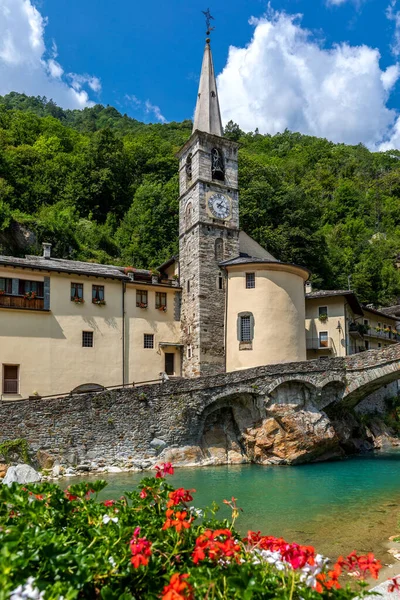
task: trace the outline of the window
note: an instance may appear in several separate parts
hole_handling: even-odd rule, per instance
[[[19,365],[3,365],[3,394],[19,394]]]
[[[189,294],[190,290],[190,281],[188,278],[187,283],[187,291]]]
[[[369,350],[369,341],[365,341],[365,350]]]
[[[154,334],[144,334],[144,348],[149,349],[153,349],[154,347]]]
[[[92,302],[96,304],[101,304],[105,303],[104,286],[102,285],[92,285]]]
[[[0,294],[3,293],[8,294],[12,294],[12,279],[10,278],[0,278]]]
[[[223,239],[221,238],[217,238],[215,241],[215,258],[217,261],[223,259]]]
[[[225,169],[223,155],[221,151],[217,148],[213,148],[211,152],[211,163],[212,179],[214,180],[225,181]]]
[[[93,347],[93,331],[83,331],[82,334],[82,347]]]
[[[381,348],[382,346],[382,344],[380,343],[378,343],[378,348]]]
[[[186,207],[185,212],[185,222],[187,230],[191,225],[192,223],[192,204],[189,202]]]
[[[83,300],[83,284],[81,283],[71,283],[71,301],[74,301]]]
[[[255,288],[255,273],[246,273],[246,288],[249,289]]]
[[[165,353],[165,373],[168,375],[174,375],[174,354],[172,353]]]
[[[369,321],[368,319],[364,319],[364,322],[363,322],[365,326],[369,327]]]
[[[163,292],[156,292],[155,308],[160,310],[162,309],[166,309],[167,305],[167,294]]]
[[[319,308],[318,306],[319,318],[321,320],[326,320],[328,316],[328,307],[326,306],[320,306]]]
[[[142,308],[147,308],[148,304],[148,292],[145,290],[136,290],[136,306]]]
[[[218,278],[218,288],[219,290],[223,290],[224,286],[223,285],[223,278],[222,273],[219,273]]]
[[[187,347],[187,358],[190,359],[192,358],[192,347],[193,346],[189,345]]]
[[[251,327],[250,316],[242,316],[240,319],[240,341],[246,342],[251,341]]]
[[[189,180],[192,178],[192,153],[189,153],[186,159],[185,169],[186,171],[186,175]]]
[[[19,283],[19,295],[26,295],[39,297],[43,298],[44,294],[44,286],[43,282],[37,281],[21,280],[20,278]]]
[[[319,347],[322,348],[328,348],[329,346],[329,341],[328,332],[326,331],[321,331],[323,332],[319,332]]]

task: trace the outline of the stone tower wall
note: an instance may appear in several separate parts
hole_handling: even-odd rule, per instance
[[[203,133],[196,132],[180,154],[180,273],[182,289],[182,303],[181,324],[184,349],[182,373],[184,377],[194,377],[225,372],[225,282],[221,291],[219,288],[219,276],[222,272],[218,265],[220,261],[239,254],[239,220],[237,144],[225,139]],[[207,201],[209,193],[219,192],[231,198],[232,211],[231,218],[225,221],[213,218],[207,210]],[[225,169],[225,182],[213,181],[211,173],[211,149],[216,146],[224,153]],[[188,179],[185,168],[187,155],[192,153],[192,178]],[[218,238],[222,238],[222,255],[216,256],[215,243]],[[188,345],[191,349],[192,356],[188,356]],[[187,211],[190,203],[190,219]]]

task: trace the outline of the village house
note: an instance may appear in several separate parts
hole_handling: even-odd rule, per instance
[[[353,291],[314,292],[304,287],[311,274],[306,267],[279,261],[239,228],[238,144],[224,137],[210,45],[207,38],[204,54],[192,135],[179,152],[179,255],[160,265],[157,272],[54,258],[49,244],[44,244],[43,256],[12,257],[0,255],[0,399],[6,400],[63,394],[73,391],[157,381],[162,377],[199,377],[264,365],[307,360],[324,356],[340,356],[397,342],[396,317],[360,305]]]

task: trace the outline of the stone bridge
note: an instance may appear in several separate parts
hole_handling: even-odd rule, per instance
[[[149,466],[155,461],[170,460],[177,464],[221,464],[253,461],[262,464],[284,464],[332,458],[357,449],[361,444],[372,447],[368,435],[352,409],[366,396],[400,377],[400,343],[383,349],[370,351],[347,357],[267,366],[197,379],[172,381],[165,383],[61,398],[0,403],[0,444],[5,440],[27,439],[32,455],[49,464],[54,460],[86,470],[100,469],[112,465],[124,468]]]

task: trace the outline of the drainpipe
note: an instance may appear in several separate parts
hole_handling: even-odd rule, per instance
[[[227,322],[228,300],[228,273],[226,269],[224,269],[225,275],[225,305],[224,326],[224,347],[225,345],[224,352],[224,360],[225,374],[227,371]]]
[[[125,353],[126,355],[125,348],[125,299],[126,285],[125,281],[122,281],[122,383],[124,387],[126,379],[125,366]]]

